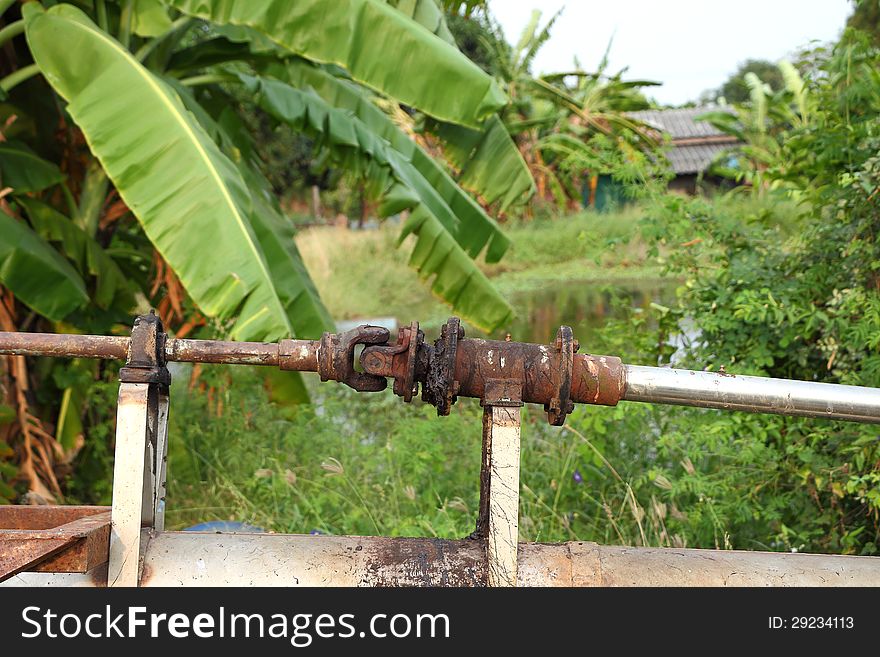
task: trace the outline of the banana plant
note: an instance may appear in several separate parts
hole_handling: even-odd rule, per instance
[[[241,170],[207,133],[194,112],[186,109],[173,82],[178,79],[191,88],[217,77],[218,67],[242,67],[259,74],[271,63],[292,94],[321,91],[334,122],[302,121],[298,128],[315,132],[329,145],[340,147],[338,129],[353,107],[360,107],[359,127],[392,155],[396,198],[404,189],[419,202],[401,206],[415,211],[404,231],[429,235],[438,252],[414,259],[424,277],[435,277],[433,289],[476,325],[492,330],[508,319],[511,310],[472,262],[485,246],[488,261],[500,259],[509,243],[498,227],[450,173],[397,128],[374,103],[375,98],[393,98],[441,122],[479,135],[507,100],[497,84],[455,49],[438,7],[430,2],[409,3],[357,0],[328,3],[314,1],[249,3],[232,1],[144,0],[95,3],[94,17],[67,3],[44,9],[35,1],[23,4],[21,19],[33,63],[19,67],[43,76],[66,105],[65,112],[82,132],[104,174],[137,220],[149,240],[174,271],[201,312],[229,323],[228,333],[235,339],[275,339],[283,336],[312,334],[330,323],[304,267],[279,280],[265,254],[266,230],[256,231],[254,194]],[[487,166],[493,153],[514,154],[513,168],[522,163],[514,146],[474,155],[478,148],[469,149],[463,179],[484,198],[513,201],[516,194],[496,172],[506,167]],[[244,49],[223,36],[198,42],[200,53],[180,46],[214,28],[247,43]],[[35,190],[35,184],[10,177],[0,168],[15,197]],[[23,167],[1,152],[6,168],[44,176],[38,166]],[[222,84],[244,86],[243,80],[228,75]],[[10,142],[17,159],[31,154]],[[210,239],[210,257],[203,256],[204,239]],[[196,56],[214,48],[214,59]],[[380,179],[374,186],[387,188],[390,179]],[[382,44],[366,35],[383,34]],[[369,177],[375,170],[362,167],[359,171]],[[480,303],[467,302],[473,290]],[[521,179],[524,166],[514,172]]]
[[[510,242],[472,194],[489,203],[499,200],[503,207],[527,199],[534,185],[510,135],[497,133],[498,115],[508,101],[498,84],[458,51],[435,1],[370,0],[237,2],[230,0],[99,0],[69,3],[0,0],[0,44],[15,55],[0,65],[0,280],[27,309],[70,331],[121,326],[156,293],[147,284],[151,261],[165,264],[193,307],[232,339],[268,341],[290,336],[315,337],[333,325],[293,241],[293,227],[280,209],[232,103],[218,108],[207,100],[245,98],[278,121],[310,135],[336,165],[364,178],[379,199],[383,216],[409,210],[400,238],[415,234],[411,263],[439,297],[474,325],[490,331],[507,323],[512,309],[481,272],[474,259],[500,260]],[[438,125],[460,129],[470,140],[465,147],[449,146],[451,167],[431,156],[382,109],[390,103],[427,116]]]

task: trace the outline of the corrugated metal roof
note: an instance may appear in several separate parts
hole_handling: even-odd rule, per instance
[[[666,150],[665,154],[671,165],[674,173],[678,175],[694,174],[706,170],[718,154],[733,147],[735,143],[713,143],[711,144],[694,144],[674,146]]]
[[[705,121],[697,121],[696,117],[714,111],[734,112],[730,107],[699,107],[682,109],[648,110],[628,113],[629,116],[646,124],[667,135],[672,140],[664,152],[675,174],[680,175],[696,174],[705,171],[719,153],[740,143],[734,138],[724,133]]]
[[[707,122],[695,120],[697,116],[713,111],[724,111],[733,112],[729,108],[719,107],[698,107],[696,108],[657,110],[647,110],[627,113],[628,115],[649,125],[660,131],[667,133],[672,140],[722,136],[725,134]]]

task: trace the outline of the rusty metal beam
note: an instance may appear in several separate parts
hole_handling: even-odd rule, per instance
[[[0,332],[0,354],[9,355],[94,358],[107,359],[125,359],[129,348],[130,338],[126,336],[106,336],[46,333]]]
[[[107,507],[19,506],[0,507],[0,581],[4,581],[22,571],[31,570],[46,572],[85,572],[107,561],[110,531],[110,513]]]

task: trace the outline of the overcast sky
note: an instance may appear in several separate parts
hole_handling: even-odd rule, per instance
[[[564,0],[490,0],[490,9],[502,26],[508,41],[516,43],[534,8],[543,10],[542,24],[560,8],[565,8],[533,65],[533,74],[545,73],[570,69],[576,55],[586,70],[595,69],[610,39],[614,38],[610,56],[611,72],[628,65],[627,77],[663,81],[663,86],[645,90],[663,104],[678,104],[697,99],[701,91],[719,87],[741,62],[749,58],[777,60],[814,40],[829,41],[839,35],[851,10],[850,0]]]

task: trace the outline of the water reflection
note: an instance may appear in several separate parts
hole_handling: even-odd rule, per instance
[[[517,292],[511,297],[517,316],[507,329],[513,340],[546,343],[552,340],[561,324],[569,325],[582,344],[594,336],[597,329],[603,327],[609,319],[621,317],[626,307],[647,309],[651,303],[667,305],[674,301],[677,282],[666,279],[645,280],[605,283],[593,281],[570,281]]]

